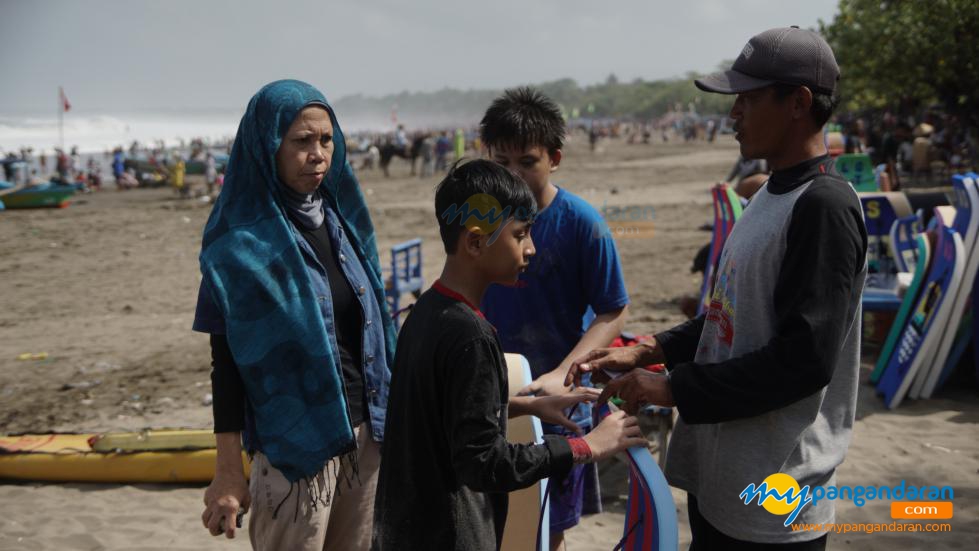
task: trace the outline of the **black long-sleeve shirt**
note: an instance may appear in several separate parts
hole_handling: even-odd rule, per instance
[[[808,182],[812,182],[795,203],[787,230],[785,253],[774,285],[775,335],[766,345],[752,352],[713,364],[694,363],[705,321],[704,315],[656,336],[667,357],[672,392],[681,417],[687,424],[714,423],[755,416],[778,409],[814,393],[827,385],[833,374],[849,311],[862,289],[853,288],[866,260],[867,236],[859,204],[845,182],[828,174],[833,168],[825,155],[772,174],[766,191],[776,195],[792,192]],[[738,277],[768,277],[764,274],[742,274]]]
[[[421,295],[401,330],[391,381],[381,465],[375,503],[373,550],[491,550],[500,547],[507,511],[509,491],[526,487],[543,478],[563,479],[573,465],[570,446],[562,437],[546,436],[544,444],[509,444],[506,439],[508,384],[502,348],[492,326],[469,305],[432,289]]]

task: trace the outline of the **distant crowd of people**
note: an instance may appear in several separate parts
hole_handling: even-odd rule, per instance
[[[837,118],[837,128],[842,135],[843,143],[837,145],[846,153],[866,153],[875,166],[883,165],[890,189],[897,190],[909,184],[924,184],[942,182],[952,174],[962,172],[977,165],[977,151],[976,136],[969,134],[968,129],[958,118],[933,109],[916,114],[896,114],[890,111],[874,111],[842,115]]]

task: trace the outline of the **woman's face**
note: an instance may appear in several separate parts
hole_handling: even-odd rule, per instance
[[[307,195],[314,192],[329,169],[334,148],[333,135],[333,128],[330,116],[326,109],[316,106],[311,106],[303,109],[293,122],[284,137],[276,154],[276,166],[279,178],[282,182],[294,191]]]

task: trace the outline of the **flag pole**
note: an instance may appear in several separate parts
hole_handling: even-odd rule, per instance
[[[58,108],[59,122],[59,138],[61,150],[64,151],[63,117],[64,109],[64,100],[63,87],[59,86]]]

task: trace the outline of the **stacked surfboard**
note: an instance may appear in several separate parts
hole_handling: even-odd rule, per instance
[[[736,221],[740,218],[743,209],[740,198],[728,184],[718,184],[711,189],[715,216],[708,260],[704,273],[698,306],[698,315],[704,313],[709,306],[713,289],[715,273],[724,244]]]
[[[975,174],[953,177],[954,209],[938,207],[928,231],[915,236],[914,252],[904,243],[912,230],[896,227],[909,222],[896,221],[891,238],[899,264],[915,260],[914,277],[905,294],[896,318],[871,377],[889,408],[898,407],[905,397],[929,398],[956,366],[972,335],[968,308],[979,266],[979,193]]]
[[[894,271],[899,264],[893,251],[893,228],[902,220],[913,217],[908,199],[903,193],[888,192],[886,193],[858,193],[863,210],[868,239],[867,259],[868,267],[868,274],[863,297],[863,311],[868,312],[891,312],[900,308],[904,286],[903,280]]]

